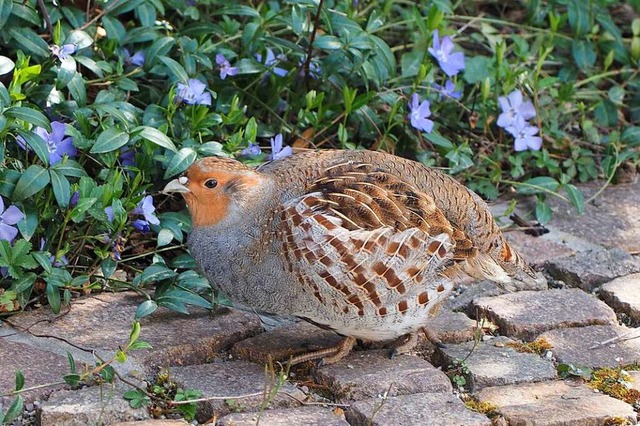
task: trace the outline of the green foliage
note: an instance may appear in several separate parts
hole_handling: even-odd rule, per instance
[[[19,234],[0,242],[0,313],[15,312],[33,301],[47,301],[56,313],[74,295],[104,289],[129,287],[148,297],[136,312],[139,319],[161,306],[186,313],[188,305],[210,307],[220,299],[192,269],[195,264],[183,246],[190,219],[177,202],[158,193],[165,180],[179,175],[197,158],[210,155],[236,156],[252,165],[267,160],[267,154],[245,151],[256,143],[267,152],[270,138],[282,133],[286,144],[301,148],[326,147],[385,150],[414,158],[428,165],[442,167],[489,200],[509,188],[538,197],[535,214],[543,224],[551,218],[548,197],[560,197],[582,212],[586,201],[575,183],[601,178],[612,181],[619,166],[639,164],[640,127],[628,124],[640,121],[640,93],[637,69],[640,58],[640,20],[629,21],[611,13],[620,4],[611,0],[569,0],[533,1],[500,7],[484,2],[322,2],[322,11],[313,1],[240,3],[218,0],[187,3],[170,0],[113,2],[92,10],[79,3],[25,2],[0,1],[0,140],[0,193],[5,209],[14,206],[24,215],[14,227]],[[542,138],[542,149],[514,150],[514,137],[496,123],[501,112],[498,98],[519,90],[538,112],[530,121]],[[443,95],[435,85],[444,86],[449,78],[428,48],[433,46],[435,29],[442,38],[452,35],[456,52],[465,52],[465,68],[449,79],[461,99]],[[418,131],[408,117],[413,94],[430,103],[432,130]],[[200,83],[205,89],[188,93]]]

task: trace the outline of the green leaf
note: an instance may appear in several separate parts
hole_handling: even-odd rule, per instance
[[[72,353],[71,353],[67,351],[67,357],[69,365],[69,369],[71,373],[76,373],[77,369],[76,368],[76,363]]]
[[[3,424],[10,424],[23,413],[24,408],[24,404],[22,396],[18,395],[6,412],[3,420]]]
[[[117,266],[117,262],[111,258],[110,257],[105,259],[104,259],[101,264],[101,268],[104,278],[106,279],[108,278],[114,273]]]
[[[575,35],[580,36],[587,34],[591,27],[589,19],[589,15],[591,8],[585,6],[584,2],[581,0],[569,0],[567,4],[568,17],[569,23]]]
[[[174,60],[170,58],[165,56],[158,57],[167,67],[172,75],[178,80],[186,83],[189,78],[187,73],[181,64]]]
[[[341,49],[343,46],[342,42],[336,37],[331,35],[324,35],[319,37],[314,40],[313,47],[319,49],[328,50],[332,50]]]
[[[470,84],[475,84],[493,76],[494,60],[486,56],[479,55],[470,58],[466,60],[466,67],[463,76],[465,81]]]
[[[66,158],[52,166],[50,169],[54,170],[62,175],[69,177],[74,177],[79,178],[87,176],[87,174],[83,167],[77,162],[69,158]]]
[[[73,30],[68,36],[62,44],[75,44],[78,50],[86,48],[93,44],[93,38],[89,34],[84,31],[80,30]]]
[[[156,282],[175,277],[178,274],[174,271],[161,264],[153,264],[145,268],[141,276],[141,280],[142,284],[144,284],[152,282]]]
[[[552,211],[550,207],[547,202],[543,199],[539,199],[536,206],[536,218],[540,224],[544,225],[544,224],[548,223],[552,216]]]
[[[77,66],[75,59],[73,57],[69,57],[60,61],[60,66],[58,70],[56,82],[56,88],[61,89],[67,86],[70,82],[75,76],[77,72],[76,70]]]
[[[172,241],[174,237],[174,233],[170,230],[164,228],[159,231],[157,238],[157,247],[162,247],[168,245]]]
[[[73,374],[68,374],[63,376],[63,378],[64,382],[73,387],[79,386],[81,377],[79,374],[71,373]]]
[[[24,49],[28,55],[29,54],[43,58],[48,57],[50,53],[47,43],[33,31],[25,27],[11,27],[8,32],[18,45]]]
[[[140,330],[141,330],[140,324],[138,321],[134,321],[132,325],[132,329],[130,333],[128,345],[130,345],[134,343],[138,338],[140,334]]]
[[[597,103],[594,112],[597,123],[604,127],[613,127],[617,125],[618,121],[618,113],[616,105],[608,99],[605,99]]]
[[[90,151],[92,153],[105,153],[115,151],[128,143],[129,139],[129,135],[117,127],[109,127],[100,134]]]
[[[13,1],[11,0],[0,0],[0,28],[3,28],[11,14],[13,7]],[[0,420],[0,424],[2,423]]]
[[[156,129],[148,126],[138,126],[131,132],[137,135],[136,136],[141,138],[177,153],[177,148],[167,135]]]
[[[4,111],[4,115],[10,117],[21,120],[25,121],[35,126],[43,128],[50,132],[51,132],[51,127],[50,122],[44,114],[34,109],[25,107],[12,107]]]
[[[165,36],[157,39],[153,43],[147,50],[145,55],[146,59],[144,64],[144,68],[148,70],[152,68],[156,63],[158,58],[167,54],[171,49],[176,42],[174,38]]]
[[[51,309],[54,314],[59,314],[61,307],[61,303],[60,292],[59,287],[54,285],[49,281],[46,286],[47,299],[49,303]]]
[[[54,195],[58,204],[62,208],[67,208],[69,204],[71,196],[71,191],[70,184],[66,177],[58,172],[54,170],[49,170],[50,174],[51,184],[53,189]]]
[[[542,176],[540,177],[535,177],[528,180],[519,184],[517,188],[518,192],[519,193],[527,195],[530,195],[538,193],[551,192],[556,192],[560,184],[556,179],[550,177]]]
[[[417,76],[421,66],[424,59],[424,52],[413,51],[404,54],[401,58],[401,62],[402,78],[408,78]]]
[[[13,282],[11,288],[18,293],[26,292],[31,289],[37,277],[35,273],[30,272],[21,276],[20,278]]]
[[[28,167],[26,171],[22,175],[16,184],[12,197],[14,201],[21,201],[37,193],[46,187],[50,180],[49,174],[47,170],[41,166],[35,164]]]
[[[565,188],[568,197],[571,202],[576,209],[579,216],[585,212],[584,196],[582,192],[578,188],[571,184],[566,184]]]
[[[19,391],[23,389],[24,385],[24,376],[21,370],[17,370],[15,374],[16,374],[15,379],[16,384],[15,387],[15,391]]]
[[[576,64],[581,70],[586,71],[590,69],[594,66],[597,57],[595,49],[593,43],[583,40],[575,40],[575,38],[572,42],[572,55]]]
[[[81,74],[76,72],[74,76],[71,80],[68,85],[69,92],[73,98],[78,104],[80,106],[85,106],[87,102],[86,91],[84,80]]]
[[[195,160],[197,158],[197,154],[195,150],[189,147],[186,147],[179,150],[173,157],[167,166],[163,177],[167,179],[180,173],[187,169]]]
[[[640,145],[640,126],[630,126],[623,130],[621,137],[621,141],[631,146],[635,146]]]
[[[136,320],[147,316],[150,315],[157,310],[158,306],[156,302],[152,300],[146,300],[139,305],[136,311],[135,316]]]
[[[45,166],[49,166],[49,150],[46,142],[37,134],[35,132],[18,129],[18,134],[25,140],[27,144],[35,153]]]

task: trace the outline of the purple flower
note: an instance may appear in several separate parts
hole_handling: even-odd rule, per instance
[[[238,68],[231,66],[229,61],[221,54],[216,54],[216,62],[220,68],[220,77],[223,81],[227,76],[235,76],[238,72]]]
[[[78,203],[80,195],[79,191],[75,191],[72,195],[69,202],[70,207],[75,207]]]
[[[143,215],[145,220],[137,219],[132,222],[132,226],[136,229],[143,232],[148,232],[150,229],[150,224],[159,225],[160,223],[159,219],[155,215],[155,208],[153,204],[153,200],[152,196],[148,195],[141,200],[133,211],[134,214]]]
[[[138,67],[143,67],[145,60],[145,55],[144,51],[136,51],[132,56],[128,49],[124,48],[123,51],[124,63],[128,65],[134,65]]]
[[[211,105],[212,99],[211,94],[206,89],[206,84],[196,79],[189,79],[187,84],[181,83],[177,83],[177,89],[176,102],[183,102],[189,105],[193,105],[197,104],[202,105]]]
[[[497,125],[500,127],[505,128],[512,126],[524,127],[524,122],[536,116],[535,106],[529,101],[523,103],[523,94],[518,90],[514,90],[506,97],[502,96],[497,99],[503,112],[498,118]]]
[[[522,151],[527,149],[536,150],[540,150],[542,145],[542,139],[538,136],[536,136],[539,130],[537,127],[531,125],[523,120],[516,120],[513,126],[508,127],[505,129],[515,137],[514,147],[515,151]]]
[[[121,261],[121,254],[125,246],[126,241],[119,232],[112,238],[108,235],[102,235],[102,241],[111,245],[112,247],[112,255],[111,255],[114,260]]]
[[[68,259],[63,255],[60,259],[56,259],[55,255],[51,255],[50,258],[50,262],[53,266],[58,267],[68,265]],[[40,246],[39,250],[43,252],[46,245],[46,241],[43,237],[40,240]]]
[[[11,205],[5,210],[4,202],[1,196],[0,199],[0,240],[5,240],[11,243],[18,233],[18,230],[15,226],[19,221],[23,219],[24,215],[15,205]]]
[[[321,66],[315,62],[310,60],[309,65],[309,76],[316,79],[320,77],[321,71]],[[299,64],[300,70],[300,75],[301,77],[305,77],[306,73],[304,66],[306,61],[302,60],[301,60]]]
[[[74,44],[65,44],[61,46],[55,45],[48,46],[53,56],[56,56],[58,59],[63,60],[68,59],[70,55],[74,54],[78,47]]]
[[[452,80],[446,80],[444,87],[434,83],[434,88],[440,92],[440,96],[449,97],[453,99],[460,99],[462,95],[461,91],[455,91],[455,85]]]
[[[419,103],[419,98],[417,93],[413,93],[412,100],[409,104],[410,113],[409,116],[411,124],[416,129],[429,133],[431,132],[434,124],[432,120],[427,119],[431,114],[429,101],[426,100]]]
[[[33,131],[44,140],[47,146],[49,153],[49,163],[52,165],[60,161],[65,154],[71,157],[75,157],[77,154],[77,149],[73,146],[71,137],[64,138],[66,132],[67,124],[55,121],[51,122],[52,129],[51,133],[42,128],[38,127]],[[27,149],[27,145],[25,140],[19,136],[16,141],[22,149]]]
[[[257,156],[261,154],[261,149],[259,145],[253,143],[249,143],[248,147],[243,149],[240,153],[241,156]]]
[[[438,62],[441,69],[450,77],[455,75],[465,68],[465,60],[463,52],[457,52],[453,53],[454,45],[451,37],[447,36],[443,37],[442,42],[440,42],[438,29],[433,32],[433,47],[427,49]]]
[[[292,155],[293,151],[290,146],[283,146],[283,141],[282,134],[276,134],[275,138],[271,138],[270,142],[271,146],[271,151],[270,160],[278,160],[286,157]]]
[[[114,218],[113,206],[109,206],[105,208],[104,211],[107,216],[107,218],[109,222],[113,222]]]
[[[122,148],[120,154],[118,158],[119,158],[121,166],[125,167],[130,166],[136,166],[135,158],[136,152],[134,149],[130,148]]]
[[[281,77],[287,76],[288,71],[284,69],[275,66],[278,62],[287,59],[284,55],[280,54],[276,57],[271,49],[267,47],[266,52],[266,56],[264,64],[267,68],[270,68],[273,73]],[[262,54],[256,54],[255,56],[258,62],[262,62]],[[269,76],[269,73],[265,74]]]

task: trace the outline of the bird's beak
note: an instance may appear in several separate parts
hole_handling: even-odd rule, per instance
[[[182,176],[178,178],[171,181],[166,185],[162,191],[164,193],[170,193],[174,192],[183,193],[188,193],[192,191],[186,186],[189,182],[187,176]]]

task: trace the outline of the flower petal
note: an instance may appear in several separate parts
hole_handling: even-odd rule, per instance
[[[532,102],[528,101],[519,106],[517,112],[518,110],[518,113],[523,119],[528,120],[535,117],[536,115],[536,111],[534,106]]]
[[[519,108],[522,103],[523,97],[522,93],[518,90],[516,89],[507,95],[510,103],[511,107],[517,110]]]
[[[515,151],[523,151],[527,149],[527,144],[524,138],[516,138],[514,143],[514,147]]]
[[[508,97],[502,96],[501,95],[498,99],[498,102],[503,112],[506,112],[510,110],[512,108],[511,107],[507,98]]]
[[[541,149],[542,143],[542,138],[536,136],[534,137],[529,137],[526,139],[526,143],[529,148],[536,151]]]
[[[3,240],[11,242],[17,236],[18,232],[18,231],[15,227],[11,226],[8,225],[4,223],[0,223],[0,240]]]
[[[20,209],[14,205],[10,205],[1,216],[3,222],[9,225],[14,225],[24,218],[24,215]]]

